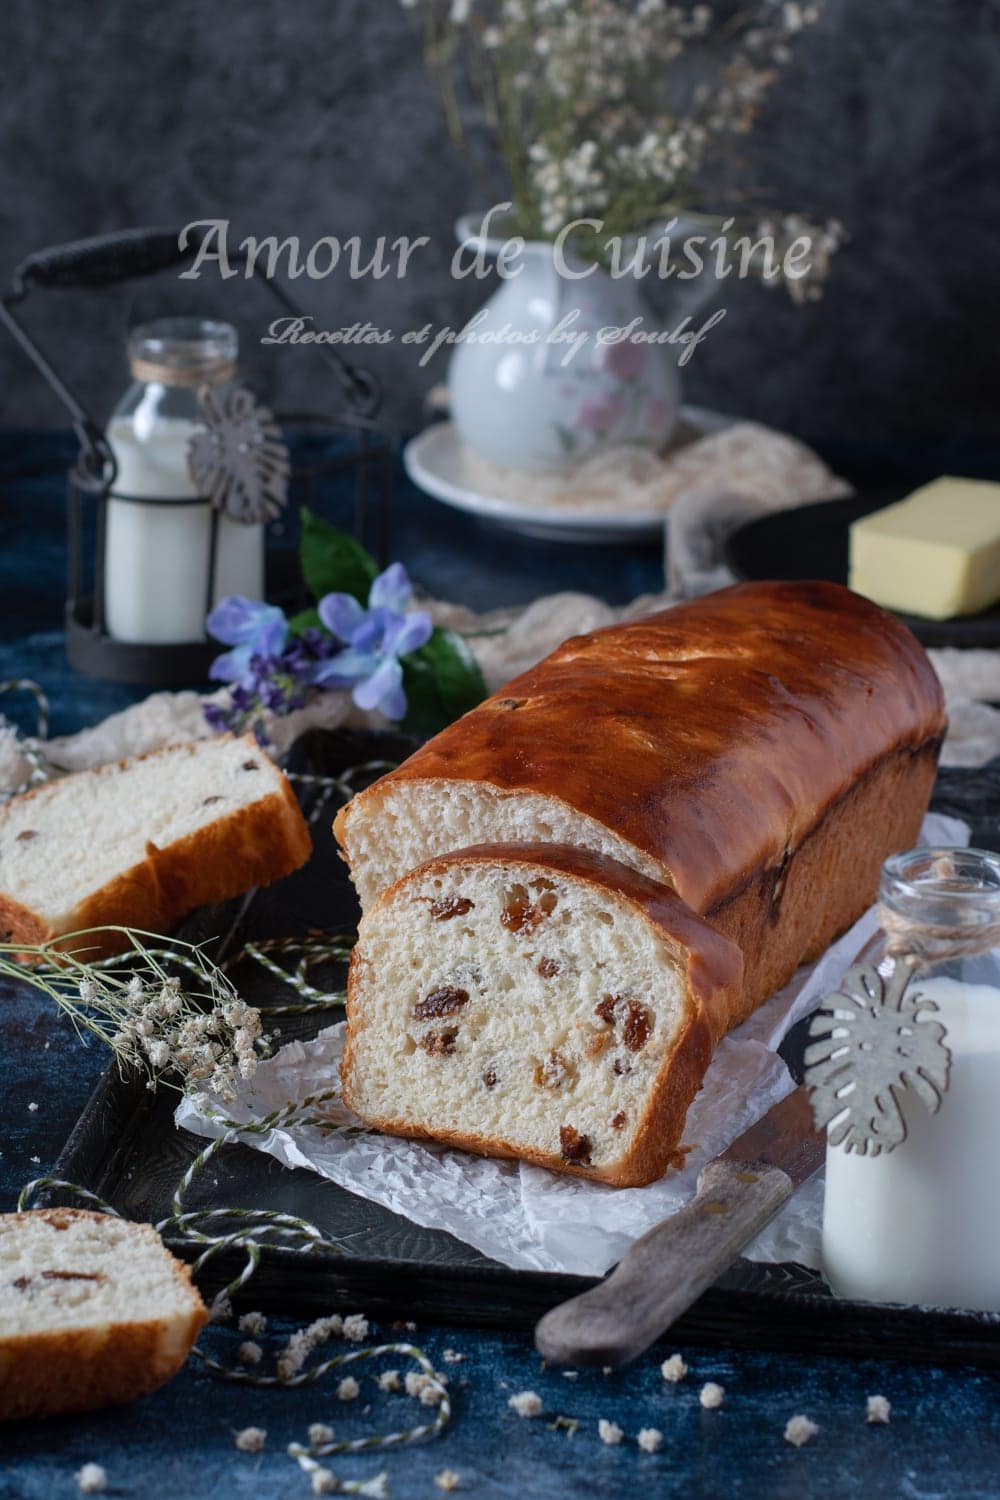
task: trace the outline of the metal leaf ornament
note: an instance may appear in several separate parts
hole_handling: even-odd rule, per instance
[[[224,396],[207,386],[198,393],[206,424],[193,434],[188,445],[188,469],[194,483],[215,509],[243,524],[261,524],[275,519],[287,502],[290,463],[288,450],[270,410],[257,404],[251,391],[238,386]]]
[[[926,1017],[938,1010],[934,1002],[909,986],[914,966],[898,960],[889,979],[884,979],[875,968],[859,964],[847,972],[841,989],[829,996],[811,1023],[810,1036],[817,1038],[805,1051],[806,1075],[817,1129],[829,1128],[829,1143],[871,1157],[892,1150],[906,1138],[907,1129],[898,1094],[905,1089],[920,1099],[930,1112],[936,1114],[948,1085],[951,1054],[944,1042],[945,1026]]]

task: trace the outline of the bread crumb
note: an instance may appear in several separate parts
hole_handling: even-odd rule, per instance
[[[699,1400],[704,1409],[718,1409],[724,1402],[725,1388],[714,1382],[706,1382],[700,1391]]]
[[[41,1158],[37,1155],[32,1155],[30,1158],[31,1163],[37,1165],[41,1164]]]
[[[799,1414],[791,1417],[786,1424],[784,1431],[785,1441],[797,1447],[801,1447],[813,1437],[819,1430],[818,1425],[805,1415]]]
[[[434,1480],[436,1486],[443,1491],[449,1492],[458,1489],[461,1484],[461,1477],[455,1470],[445,1469],[436,1474]]]
[[[432,1377],[420,1372],[410,1371],[405,1378],[405,1388],[408,1395],[419,1400],[423,1405],[438,1406],[443,1398],[443,1391],[440,1377]]]
[[[264,1333],[267,1326],[267,1318],[260,1311],[251,1311],[241,1315],[238,1322],[239,1331],[256,1336]]]
[[[598,1423],[598,1434],[602,1442],[608,1445],[615,1445],[620,1444],[624,1435],[622,1428],[615,1423],[602,1418]]]
[[[265,1445],[266,1437],[266,1430],[253,1426],[249,1426],[237,1432],[234,1440],[237,1450],[248,1453],[257,1453],[262,1451]]]
[[[29,1112],[37,1112],[39,1108],[38,1102],[31,1101],[27,1107]]]
[[[377,1378],[377,1382],[380,1389],[386,1392],[398,1392],[401,1388],[401,1382],[398,1370],[393,1369],[382,1372]]]
[[[343,1318],[342,1329],[342,1336],[350,1342],[361,1343],[368,1337],[370,1329],[368,1319],[360,1314],[353,1314]]]
[[[867,1410],[866,1419],[868,1423],[885,1424],[890,1423],[891,1409],[891,1404],[888,1399],[881,1395],[872,1395],[867,1398]]]
[[[107,1473],[103,1466],[93,1462],[87,1462],[76,1472],[75,1477],[78,1489],[83,1494],[95,1494],[103,1492],[107,1485]]]
[[[531,1418],[540,1415],[543,1408],[541,1399],[535,1391],[522,1391],[511,1396],[508,1400],[508,1407],[514,1411],[522,1418]]]
[[[655,1453],[661,1448],[664,1439],[661,1430],[654,1428],[641,1428],[637,1436],[637,1442],[640,1449],[647,1453]]]
[[[337,1397],[342,1401],[348,1401],[356,1399],[360,1392],[360,1387],[356,1379],[350,1375],[342,1379],[339,1383],[336,1390]]]
[[[452,1348],[448,1348],[443,1351],[443,1359],[445,1363],[454,1364],[464,1362],[467,1358],[466,1354]],[[452,1471],[443,1471],[447,1473]]]
[[[317,1467],[311,1474],[311,1487],[314,1495],[324,1495],[336,1493],[340,1486],[340,1482],[335,1474],[330,1469],[323,1467]]]
[[[406,1321],[403,1325],[406,1331],[413,1332],[417,1332],[417,1325],[415,1321]]]
[[[688,1372],[688,1365],[679,1353],[674,1353],[661,1363],[660,1369],[663,1379],[670,1383],[677,1383],[683,1380]]]
[[[241,1363],[254,1365],[259,1364],[262,1358],[262,1350],[260,1345],[252,1341],[246,1341],[239,1346],[238,1357]]]
[[[333,1441],[334,1435],[334,1429],[326,1423],[312,1423],[308,1428],[308,1434],[310,1445],[317,1447]]]
[[[579,1376],[579,1372],[575,1370],[562,1371],[563,1378],[570,1380],[576,1380]]]

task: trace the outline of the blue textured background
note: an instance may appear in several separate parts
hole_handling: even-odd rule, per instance
[[[665,1386],[657,1369],[665,1349],[617,1375],[583,1371],[575,1381],[544,1371],[526,1335],[420,1328],[415,1336],[438,1365],[447,1346],[467,1353],[466,1363],[443,1366],[454,1382],[454,1420],[444,1437],[415,1449],[330,1462],[341,1478],[366,1478],[386,1467],[396,1500],[426,1500],[438,1494],[432,1476],[447,1466],[462,1475],[462,1493],[501,1500],[566,1500],[572,1496],[682,1495],[692,1500],[727,1500],[731,1497],[962,1500],[1000,1495],[1000,1428],[997,1375],[987,1371],[839,1360],[684,1348],[692,1373],[680,1387]],[[127,1408],[0,1429],[0,1498],[6,1500],[56,1500],[77,1495],[73,1474],[87,1460],[106,1466],[111,1496],[160,1495],[178,1500],[274,1500],[310,1494],[309,1483],[283,1451],[314,1421],[329,1421],[344,1438],[412,1423],[426,1412],[406,1397],[378,1394],[371,1376],[362,1375],[362,1399],[344,1406],[333,1396],[333,1382],[297,1391],[258,1391],[220,1383],[192,1362],[169,1387]],[[64,729],[93,720],[132,697],[132,691],[82,680],[64,668],[57,632],[61,565],[59,464],[65,448],[10,438],[0,442],[0,640],[0,672],[35,676],[53,695],[56,724]],[[50,1167],[106,1062],[96,1045],[83,1046],[45,998],[0,985],[0,1212],[13,1208],[20,1185]],[[401,488],[396,509],[408,515],[404,555],[427,581],[465,579],[465,597],[493,603],[514,591],[539,592],[540,580],[596,588],[594,570],[603,566],[608,594],[620,597],[657,585],[657,553],[596,556],[568,549],[555,554],[478,529],[439,529],[440,512]],[[798,1452],[781,1437],[788,1417],[801,1411],[820,1424],[819,1436]],[[546,1418],[524,1422],[506,1408],[510,1392],[535,1388],[545,1402]],[[251,1424],[268,1429],[267,1450],[259,1456],[240,1455],[233,1446],[234,1431]],[[889,1427],[865,1424],[865,1397],[877,1391],[894,1403]],[[702,1412],[697,1389],[709,1378],[727,1387],[722,1411]],[[660,1427],[666,1444],[656,1456],[641,1455],[633,1439],[641,1426]],[[621,1448],[606,1448],[596,1436],[599,1417],[616,1420],[628,1435]],[[582,1420],[575,1437],[547,1426],[557,1412]],[[6,603],[16,582],[28,592],[15,614]],[[205,1342],[231,1348],[232,1335],[212,1330]],[[282,1323],[272,1331],[276,1343],[293,1327]]]

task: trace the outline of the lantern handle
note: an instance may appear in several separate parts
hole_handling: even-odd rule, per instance
[[[178,232],[169,228],[132,228],[41,249],[28,256],[14,271],[12,292],[15,297],[23,296],[31,286],[50,288],[99,287],[154,274],[192,259],[198,253],[203,235],[191,234],[181,249]]]
[[[26,297],[31,288],[52,289],[106,286],[158,273],[195,259],[210,231],[188,226],[182,231],[163,227],[131,228],[50,247],[34,252],[17,266],[5,302],[8,306]],[[381,407],[382,391],[377,379],[369,372],[346,361],[330,346],[320,345],[315,348],[359,417],[373,418]],[[302,319],[304,310],[281,285],[271,280],[244,253],[230,254],[231,265],[244,267],[244,277],[262,279],[271,295],[289,313]],[[35,346],[24,341],[27,337],[21,329],[15,335],[65,405],[68,393],[48,366],[43,366]]]

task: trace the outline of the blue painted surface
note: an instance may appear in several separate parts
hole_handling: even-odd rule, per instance
[[[987,1371],[839,1360],[685,1348],[692,1373],[681,1386],[665,1386],[653,1355],[619,1375],[583,1371],[575,1381],[544,1370],[524,1335],[421,1328],[414,1337],[453,1379],[454,1421],[444,1436],[417,1449],[330,1461],[342,1479],[368,1478],[385,1467],[397,1500],[439,1495],[433,1476],[446,1467],[461,1474],[461,1493],[507,1500],[565,1500],[574,1496],[678,1495],[708,1500],[742,1497],[927,1500],[1000,1496],[1000,1415],[997,1376]],[[73,1472],[88,1460],[105,1465],[112,1496],[160,1495],[181,1500],[273,1500],[310,1495],[309,1482],[284,1452],[287,1442],[304,1440],[308,1423],[326,1420],[344,1438],[411,1424],[426,1413],[407,1397],[379,1394],[370,1375],[361,1375],[362,1397],[348,1406],[335,1400],[333,1383],[292,1391],[259,1391],[221,1383],[192,1362],[169,1387],[124,1409],[0,1430],[0,1498],[7,1500],[53,1500],[77,1495]],[[13,1208],[19,1186],[53,1162],[106,1061],[95,1045],[83,1046],[43,996],[0,986],[0,1212]],[[53,697],[56,726],[67,729],[93,720],[136,694],[74,677],[59,659],[59,545],[43,541],[60,502],[58,478],[33,493],[38,529],[15,509],[27,492],[11,490],[0,503],[0,641],[0,677],[14,671],[41,679]],[[501,603],[515,575],[494,572],[494,558],[511,545],[475,528],[476,545],[463,552],[454,537],[400,553],[429,579],[465,574],[466,597]],[[799,1451],[782,1440],[787,1417],[802,1412],[821,1425],[816,1439]],[[506,1408],[509,1393],[536,1389],[546,1406],[543,1419],[521,1420]],[[625,563],[623,590],[655,587],[656,554]],[[240,1455],[233,1446],[233,1432],[252,1423],[268,1429],[267,1449],[259,1456]],[[32,578],[31,614],[12,617],[7,608],[9,580]],[[865,1397],[878,1391],[894,1404],[889,1428],[865,1423]],[[726,1402],[718,1412],[701,1411],[697,1390],[706,1379],[726,1386]],[[643,1425],[662,1429],[665,1447],[654,1457],[638,1452],[634,1436]],[[621,1447],[605,1447],[596,1434],[600,1417],[616,1421],[627,1434]],[[581,1419],[575,1437],[549,1428],[556,1413]],[[221,1349],[233,1345],[233,1335],[213,1330],[206,1342]],[[9,471],[17,455],[0,440],[0,472]],[[459,1365],[441,1363],[449,1346],[469,1356]],[[573,564],[565,557],[558,562],[561,587]],[[608,554],[586,566],[618,567]],[[294,1325],[274,1324],[274,1343]],[[575,586],[595,587],[582,575]]]

